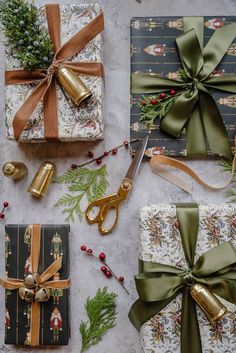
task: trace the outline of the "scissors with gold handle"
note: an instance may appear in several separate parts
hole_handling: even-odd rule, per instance
[[[93,224],[98,223],[98,228],[101,235],[106,235],[113,231],[116,226],[118,222],[120,204],[126,199],[133,185],[133,182],[137,174],[143,158],[146,148],[148,140],[147,136],[143,141],[136,153],[134,158],[122,183],[117,193],[112,194],[98,199],[90,203],[85,213],[85,218],[89,224]],[[109,213],[113,208],[115,211],[115,216],[114,221],[111,226],[107,230],[104,225],[104,224]],[[97,207],[98,211],[94,217],[90,216]]]

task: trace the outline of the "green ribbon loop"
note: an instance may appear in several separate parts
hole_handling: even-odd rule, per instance
[[[201,156],[206,155],[207,143],[213,153],[232,159],[232,154],[228,138],[226,129],[216,103],[209,90],[220,90],[225,92],[236,93],[236,75],[226,75],[219,77],[210,77],[211,74],[219,64],[230,46],[236,35],[236,23],[233,23],[216,30],[204,48],[203,47],[203,17],[184,17],[184,23],[185,32],[180,36],[176,38],[176,42],[179,54],[182,63],[185,79],[178,81],[147,74],[135,73],[132,76],[132,93],[137,93],[152,94],[173,89],[183,91],[183,93],[177,96],[175,101],[166,115],[161,121],[160,128],[167,133],[176,138],[180,136],[182,131],[186,126],[186,147],[188,156]],[[193,124],[191,120],[195,120]]]
[[[169,303],[181,292],[183,293],[182,306],[181,347],[181,353],[189,353],[189,347],[193,347],[190,353],[202,353],[201,341],[196,311],[196,305],[190,294],[189,288],[192,283],[200,283],[207,286],[212,292],[233,303],[236,304],[236,250],[230,242],[225,242],[203,254],[194,265],[194,258],[198,232],[199,222],[199,212],[197,204],[177,204],[176,207],[183,247],[186,260],[189,267],[185,270],[171,266],[159,263],[140,261],[140,273],[135,277],[136,285],[140,300],[135,302],[130,311],[129,317],[134,326],[138,329],[148,320],[164,308]],[[196,344],[193,345],[193,337]]]

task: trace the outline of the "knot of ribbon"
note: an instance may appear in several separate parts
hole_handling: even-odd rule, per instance
[[[66,289],[70,287],[70,279],[62,280],[49,280],[62,268],[62,257],[60,257],[56,260],[40,275],[38,275],[39,258],[40,254],[41,229],[40,225],[32,225],[31,245],[31,249],[30,260],[32,267],[32,274],[37,274],[37,284],[35,292],[35,296],[32,301],[31,308],[30,334],[31,340],[31,346],[39,346],[39,334],[40,316],[41,306],[40,301],[36,301],[36,296],[39,289],[51,288],[58,289]],[[7,278],[3,279],[0,279],[0,285],[9,290],[16,290],[21,288],[25,285],[25,281],[20,279],[12,278]]]
[[[225,92],[236,93],[236,74],[225,75],[217,77],[212,74],[221,61],[230,46],[236,35],[236,23],[233,23],[216,30],[204,48],[203,47],[203,17],[184,17],[184,26],[185,32],[176,38],[176,44],[180,59],[183,67],[181,71],[181,79],[175,80],[160,77],[154,74],[134,73],[132,76],[132,93],[154,94],[159,92],[168,91],[174,88],[177,92],[174,102],[167,113],[162,119],[160,123],[161,129],[175,138],[179,137],[183,129],[186,128],[186,147],[188,156],[205,156],[207,143],[212,153],[232,159],[232,154],[226,129],[217,105],[212,95],[212,91],[217,90]]]
[[[232,303],[236,304],[236,250],[230,242],[225,242],[204,253],[194,265],[194,258],[198,231],[199,223],[199,213],[197,205],[193,204],[180,204],[175,206],[177,207],[177,214],[185,257],[189,268],[185,270],[172,266],[159,263],[140,261],[140,272],[135,278],[137,290],[140,299],[134,303],[129,313],[129,317],[134,326],[138,329],[148,320],[159,312],[175,298],[179,293],[183,293],[182,306],[181,343],[181,353],[198,353],[202,353],[202,348],[195,302],[191,296],[190,291],[190,284],[195,283],[199,283],[204,285],[215,294],[227,300]]]
[[[13,124],[15,139],[19,140],[21,135],[27,124],[31,116],[41,101],[43,101],[44,115],[44,135],[46,140],[58,140],[58,124],[57,107],[56,84],[56,79],[55,74],[59,66],[65,66],[80,74],[103,77],[103,67],[102,63],[96,62],[68,62],[74,55],[78,53],[94,38],[104,29],[104,25],[103,12],[91,21],[69,40],[61,46],[60,26],[61,21],[60,12],[60,8],[58,4],[47,4],[46,11],[49,35],[53,45],[53,49],[55,54],[53,62],[47,70],[37,69],[31,71],[23,70],[10,70],[5,72],[5,85],[20,84],[25,84],[36,83],[37,85],[16,113],[14,117]]]

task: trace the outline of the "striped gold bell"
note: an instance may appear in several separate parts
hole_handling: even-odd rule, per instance
[[[35,294],[33,289],[31,289],[24,287],[20,287],[19,290],[19,295],[22,300],[24,300],[29,303],[33,302],[35,299]]]
[[[41,287],[40,289],[36,291],[35,296],[35,301],[38,302],[44,302],[48,301],[51,295],[51,293],[50,289],[45,287]]]
[[[57,76],[58,80],[74,103],[78,106],[83,102],[84,102],[92,97],[92,93],[84,83],[72,69],[65,67],[60,67],[57,71]]]
[[[40,284],[40,275],[36,273],[31,274],[27,275],[25,279],[24,280],[24,285],[28,288],[34,288]]]

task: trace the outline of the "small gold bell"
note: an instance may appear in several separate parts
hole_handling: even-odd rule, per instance
[[[24,287],[20,287],[19,290],[19,295],[22,300],[26,300],[25,301],[30,303],[34,301],[35,297],[35,294],[33,289],[31,289]]]
[[[59,81],[75,104],[78,106],[83,102],[91,98],[92,97],[92,93],[91,92],[84,83],[78,76],[74,71],[66,67],[60,67],[57,71],[57,77]]]
[[[51,292],[49,288],[43,287],[39,289],[35,294],[35,301],[38,302],[44,302],[48,301],[51,295]]]
[[[29,274],[24,280],[24,285],[28,288],[35,288],[36,286],[40,284],[40,275],[37,273],[32,273],[34,274]]]
[[[28,170],[24,163],[18,162],[8,162],[6,163],[5,163],[2,169],[4,175],[16,181],[19,181],[23,179],[28,174]]]
[[[220,302],[216,296],[212,293],[204,286],[198,283],[195,283],[197,284],[193,284],[190,288],[190,291],[191,295],[200,307],[206,314],[210,322],[213,324],[222,319],[222,317],[226,314],[227,310],[227,308]]]

